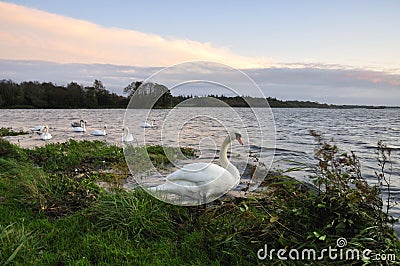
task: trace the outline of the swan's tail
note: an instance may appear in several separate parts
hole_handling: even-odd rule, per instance
[[[166,193],[176,191],[176,185],[174,186],[173,184],[169,183],[165,183],[154,187],[150,187],[149,190],[155,192],[168,192]]]
[[[164,185],[165,184],[153,187],[148,188],[150,191],[155,192],[159,191],[163,191],[163,187]]]
[[[165,199],[169,201],[181,201],[181,204],[186,205],[194,205],[192,204],[200,205],[207,202],[206,192],[205,194],[199,187],[193,187],[193,183],[186,187],[184,184],[179,184],[167,182],[161,185],[149,188],[149,190],[156,194],[160,197]]]
[[[182,182],[182,181],[178,183],[168,182],[168,181],[165,183],[154,187],[150,187],[149,190],[153,192],[168,193],[170,193],[178,195],[183,195],[193,197],[193,194],[197,194],[199,193],[201,189],[197,186],[193,186],[193,182]]]

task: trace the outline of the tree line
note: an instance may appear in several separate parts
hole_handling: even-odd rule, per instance
[[[112,93],[111,93],[106,89],[101,81],[95,80],[92,86],[84,86],[80,85],[75,82],[71,82],[66,86],[59,86],[49,82],[40,83],[36,81],[23,82],[19,84],[9,80],[2,80],[0,83],[0,108],[87,108],[119,108],[127,105],[129,98]]]
[[[343,108],[372,107],[370,106],[344,105],[321,104],[317,102],[305,101],[283,101],[272,97],[264,98],[256,98],[248,96],[241,96],[229,97],[222,95],[206,95],[201,97],[189,95],[185,95],[173,96],[170,91],[166,86],[155,83],[145,83],[138,81],[133,82],[124,88],[124,96],[109,92],[100,80],[95,80],[91,86],[84,86],[80,85],[75,82],[71,82],[65,86],[56,85],[50,82],[43,82],[31,81],[18,83],[8,80],[0,80],[0,108],[48,108],[55,109],[60,108],[64,109],[85,108],[119,108],[126,109],[129,103],[129,108],[171,108],[175,106],[202,106],[206,107],[221,106],[217,101],[209,101],[206,97],[218,100],[232,107],[258,107],[297,108]],[[134,99],[130,102],[132,95],[135,95]]]

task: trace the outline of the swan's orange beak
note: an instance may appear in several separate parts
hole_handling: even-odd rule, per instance
[[[242,146],[243,144],[241,137],[237,137],[237,140]]]

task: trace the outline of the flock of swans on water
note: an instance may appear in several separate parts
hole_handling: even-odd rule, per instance
[[[178,170],[168,175],[165,179],[165,183],[148,189],[154,192],[172,193],[184,197],[188,197],[198,201],[204,203],[209,197],[222,195],[239,184],[240,180],[240,174],[238,170],[227,158],[227,151],[233,140],[237,140],[242,145],[241,133],[236,130],[231,130],[223,142],[220,150],[219,159],[219,165],[211,163],[193,163],[185,165]],[[38,131],[43,132],[39,138],[43,140],[49,140],[53,137],[49,132],[49,127],[46,125],[31,128],[32,131]],[[86,123],[83,119],[79,122],[75,122],[71,124],[73,132],[86,132]],[[129,131],[128,127],[125,127],[122,139],[125,143],[134,141],[134,137]],[[107,125],[101,130],[95,130],[90,133],[95,136],[103,136],[107,135]],[[146,122],[141,125],[142,128],[157,128],[154,124],[154,119],[151,124]]]
[[[39,126],[36,126],[30,129],[33,131],[39,132],[43,132],[42,133],[39,138],[42,140],[48,140],[52,139],[53,136],[49,133],[49,129],[48,125],[43,125]],[[75,122],[71,124],[72,128],[72,132],[86,132],[86,123],[84,120],[80,120],[80,122]],[[94,130],[90,133],[95,136],[103,136],[107,135],[106,128],[107,130],[107,128],[106,124],[102,130]]]
[[[48,125],[39,125],[29,129],[32,131],[38,132],[42,132],[40,136],[40,139],[45,141],[48,140],[52,139],[53,136],[49,133],[49,129]],[[78,121],[80,122],[75,122],[71,123],[72,130],[70,131],[75,132],[79,132],[83,133],[86,132],[86,121],[82,120]],[[124,127],[123,132],[123,136],[122,138],[123,142],[129,142],[134,141],[134,137],[133,136],[129,131],[128,127]],[[90,135],[97,136],[106,136],[107,134],[107,125],[106,125],[100,130],[93,130]],[[154,125],[155,120],[153,120],[151,124],[145,121],[142,125],[143,128],[156,128],[158,127]]]

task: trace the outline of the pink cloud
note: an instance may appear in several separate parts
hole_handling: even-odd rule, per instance
[[[166,66],[192,60],[215,60],[235,67],[244,68],[266,66],[258,63],[256,59],[238,55],[227,49],[214,46],[208,43],[197,42],[189,40],[167,39],[157,35],[131,30],[104,27],[85,21],[49,13],[34,9],[3,2],[0,6],[0,37],[2,41],[0,45],[0,57],[8,59],[41,60],[56,61],[62,63],[104,63],[145,66]]]
[[[361,71],[354,71],[350,73],[347,73],[347,76],[353,79],[369,82],[376,84],[386,84],[394,86],[400,86],[400,75],[390,74],[382,72],[376,71],[372,71],[365,70]]]

